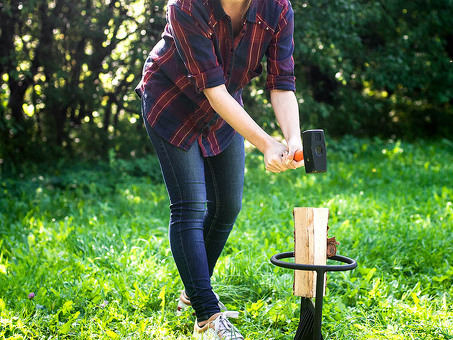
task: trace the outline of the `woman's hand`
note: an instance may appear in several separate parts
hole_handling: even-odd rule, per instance
[[[285,171],[289,169],[295,169],[304,165],[304,161],[297,162],[293,160],[294,155],[295,151],[303,149],[301,142],[293,141],[288,141],[288,147],[274,139],[273,139],[272,143],[265,149],[263,153],[264,155],[265,169],[272,172],[277,173]]]
[[[295,169],[304,166],[304,160],[299,161],[295,161],[294,159],[294,155],[296,151],[302,151],[303,149],[301,140],[300,135],[287,141],[288,147],[288,152],[284,160],[286,164],[289,169]]]
[[[284,158],[288,152],[286,146],[280,143],[273,138],[271,144],[265,149],[263,153],[264,155],[265,169],[272,172],[277,173],[287,170],[288,168],[284,162]]]

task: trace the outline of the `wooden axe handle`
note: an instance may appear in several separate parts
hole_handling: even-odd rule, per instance
[[[301,150],[299,150],[295,152],[294,157],[293,159],[298,162],[303,160],[304,158],[303,151]]]

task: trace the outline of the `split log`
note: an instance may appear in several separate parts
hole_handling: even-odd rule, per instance
[[[327,229],[329,210],[326,208],[294,208],[293,212],[295,225],[294,231],[295,251],[295,263],[302,264],[326,265],[327,259]],[[295,270],[294,285],[293,289],[294,295],[309,298],[315,297],[316,287],[316,272]]]

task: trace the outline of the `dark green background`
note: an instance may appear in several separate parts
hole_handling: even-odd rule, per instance
[[[89,159],[106,159],[110,153],[120,157],[136,157],[150,152],[150,145],[140,120],[140,103],[133,90],[139,79],[144,59],[161,34],[165,21],[165,1],[33,0],[4,0],[0,5],[0,162],[3,169],[16,169],[28,162],[45,161],[65,157]],[[453,0],[420,1],[416,0],[361,1],[353,0],[309,1],[297,0],[292,2],[295,12],[295,55],[297,85],[303,128],[323,128],[329,137],[349,135],[399,139],[434,138],[449,138],[453,130],[451,119],[453,115]],[[244,93],[247,111],[268,131],[277,129],[266,92],[262,92],[264,75],[251,84]]]

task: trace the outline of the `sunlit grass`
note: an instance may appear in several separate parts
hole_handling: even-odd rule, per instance
[[[346,139],[328,146],[329,168],[326,174],[308,175],[301,170],[276,175],[264,172],[261,155],[248,153],[243,209],[215,272],[213,285],[229,309],[241,311],[241,317],[235,323],[249,339],[293,339],[298,322],[299,299],[292,296],[293,272],[270,264],[268,259],[276,253],[293,250],[292,209],[296,206],[329,207],[329,234],[340,240],[339,253],[357,260],[359,267],[351,272],[330,273],[324,303],[323,335],[325,339],[452,339],[453,249],[453,149],[446,142],[415,144]],[[2,178],[0,184],[0,339],[189,339],[194,322],[191,310],[176,316],[176,299],[182,286],[172,259],[167,237],[168,205],[165,189],[155,174],[155,161],[149,158],[149,172],[145,160],[127,162],[117,161],[95,167],[81,165],[30,175],[22,179]]]

